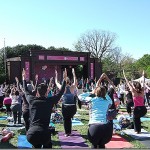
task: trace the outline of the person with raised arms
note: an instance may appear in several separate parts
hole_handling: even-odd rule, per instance
[[[29,104],[30,120],[30,126],[26,134],[28,142],[32,144],[33,148],[42,148],[43,145],[43,148],[52,148],[51,137],[51,133],[49,127],[52,109],[55,103],[56,105],[59,100],[64,92],[66,84],[67,78],[67,73],[66,68],[63,74],[63,83],[59,92],[59,93],[53,96],[48,98],[47,95],[47,85],[44,83],[39,84],[36,89],[36,97],[34,93],[32,96],[32,93],[28,91],[26,83],[26,73],[24,69],[23,69],[22,73],[23,87],[25,91],[25,95],[28,100]],[[55,72],[57,76],[57,71],[55,71]]]
[[[147,111],[146,107],[144,103],[144,79],[143,77],[143,81],[141,83],[136,81],[133,81],[133,83],[129,82],[127,78],[126,77],[124,70],[123,69],[123,74],[126,82],[132,94],[133,98],[134,108],[133,113],[133,117],[134,129],[137,134],[140,134],[141,132],[141,122],[140,118],[144,116],[147,112]],[[142,75],[144,76],[144,74]]]
[[[67,76],[66,87],[64,93],[61,99],[62,99],[62,111],[63,119],[65,134],[65,136],[69,136],[71,135],[72,125],[72,119],[74,115],[75,115],[77,110],[76,103],[75,90],[76,92],[77,81],[74,68],[72,68],[73,80],[74,80],[72,85],[70,82],[69,76],[68,78]],[[60,84],[57,79],[57,77],[56,75],[55,82],[57,87],[60,88],[61,85]]]
[[[105,87],[101,85],[102,80],[104,79],[113,84],[109,79],[105,73],[103,73],[98,80],[96,84],[96,88],[91,92],[89,92],[81,94],[78,96],[81,101],[85,99],[88,103],[89,101],[89,119],[88,138],[89,140],[92,144],[92,148],[105,148],[105,144],[109,142],[111,140],[113,132],[113,121],[107,119],[107,114],[108,110],[111,106],[113,102],[112,101],[112,100],[108,95]]]

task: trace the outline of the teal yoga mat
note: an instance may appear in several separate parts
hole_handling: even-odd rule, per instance
[[[83,125],[85,125],[77,118],[73,118],[72,121],[72,126]]]
[[[55,127],[55,124],[51,122],[50,122],[49,126],[54,127]]]
[[[32,148],[32,146],[27,140],[26,135],[19,135],[18,138],[18,148],[22,149],[27,148],[27,149]]]
[[[6,120],[7,118],[7,116],[0,116],[0,120]]]

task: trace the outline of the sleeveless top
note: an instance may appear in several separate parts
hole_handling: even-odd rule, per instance
[[[70,88],[68,85],[66,88],[66,93],[63,94],[62,99],[62,103],[65,105],[75,105],[75,101],[74,94],[71,93]]]
[[[133,97],[134,107],[139,106],[144,106],[144,98],[140,96],[136,96],[138,97]]]
[[[133,99],[131,91],[130,93],[129,91],[126,95],[127,101],[129,102],[133,102]]]

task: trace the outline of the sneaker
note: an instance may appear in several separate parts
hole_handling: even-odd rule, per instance
[[[67,137],[70,137],[71,134],[66,134],[63,136]]]
[[[136,132],[136,134],[141,134],[141,132]]]

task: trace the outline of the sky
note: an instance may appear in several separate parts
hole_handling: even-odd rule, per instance
[[[57,48],[62,47],[68,48],[72,50],[74,45],[83,33],[92,30],[102,30],[111,32],[117,35],[115,45],[121,48],[123,54],[128,54],[137,59],[141,58],[145,54],[150,54],[150,0],[0,0],[0,48],[4,48],[4,40],[5,42],[5,46],[10,46],[12,47],[21,44],[25,45],[30,44],[35,44],[40,45],[46,48],[53,46]]]

